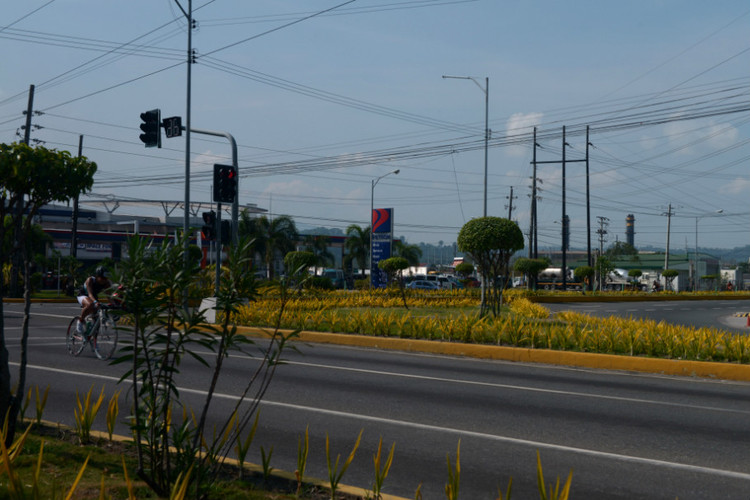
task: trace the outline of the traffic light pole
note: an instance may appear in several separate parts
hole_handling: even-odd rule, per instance
[[[194,133],[228,138],[230,142],[232,153],[232,165],[238,172],[238,157],[236,141],[232,135],[227,132],[206,130],[204,129],[191,128],[190,131]],[[232,243],[237,245],[238,239],[238,203],[239,193],[237,189],[237,194],[232,203],[232,210],[231,214],[232,226],[231,230],[232,232]],[[217,218],[220,218],[220,212],[217,212]],[[186,131],[186,126],[181,128]],[[239,182],[239,176],[237,179],[237,185]],[[217,266],[217,273],[218,271],[218,264]]]
[[[218,296],[220,284],[221,268],[221,251],[222,247],[221,238],[221,201],[217,202],[216,227],[215,231],[216,237],[215,242],[216,254],[215,296]],[[232,153],[232,165],[238,172],[238,157],[236,141],[232,135],[226,132],[192,128],[189,130],[194,133],[228,138],[230,142]],[[231,228],[232,234],[232,243],[237,245],[238,239],[238,202],[239,194],[237,192],[232,203],[232,212],[231,216],[232,222]],[[239,178],[237,178],[237,187],[239,182]],[[181,128],[186,131],[186,126]]]
[[[217,201],[217,208],[215,232],[215,256],[216,262],[215,285],[215,297],[218,297],[220,288],[221,262],[222,237],[221,234],[221,202]]]

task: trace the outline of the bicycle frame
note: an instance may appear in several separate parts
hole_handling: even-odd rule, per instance
[[[92,318],[92,323],[83,335],[78,332],[78,325],[81,319],[77,316],[72,319],[67,332],[66,342],[69,353],[74,356],[78,356],[83,350],[88,343],[98,358],[104,360],[111,358],[116,349],[118,335],[116,325],[116,319],[108,313],[112,307],[100,304],[96,312],[86,318]]]

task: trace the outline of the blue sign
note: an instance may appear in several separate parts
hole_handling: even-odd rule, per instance
[[[382,260],[390,258],[392,252],[393,208],[386,209],[374,209],[372,213],[371,250],[371,271],[370,269],[371,287],[376,288],[385,287],[387,284],[387,274],[378,268],[378,263]]]

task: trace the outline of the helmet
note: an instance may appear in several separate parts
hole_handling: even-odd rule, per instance
[[[104,267],[100,266],[101,267],[97,267],[95,271],[95,276],[98,277],[106,277],[106,270]]]

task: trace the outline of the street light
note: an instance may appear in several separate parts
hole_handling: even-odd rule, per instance
[[[695,249],[694,258],[693,281],[693,289],[696,290],[697,286],[696,287],[698,272],[698,221],[703,218],[713,216],[724,213],[724,209],[720,209],[713,212],[707,213],[703,215],[695,217]]]
[[[485,76],[485,86],[483,87],[474,77],[466,76],[455,76],[443,75],[442,79],[464,79],[473,81],[485,95],[485,128],[484,151],[484,187],[483,210],[483,216],[487,217],[487,191],[488,169],[488,143],[490,132],[488,122],[489,87],[489,78]]]
[[[370,229],[370,250],[369,255],[370,280],[371,286],[373,277],[372,274],[372,262],[373,240],[373,233],[372,235],[373,227],[372,220],[374,208],[374,189],[378,182],[385,177],[392,174],[398,175],[401,169],[398,169],[387,173],[371,181],[371,203],[369,219],[370,223],[369,225]]]

